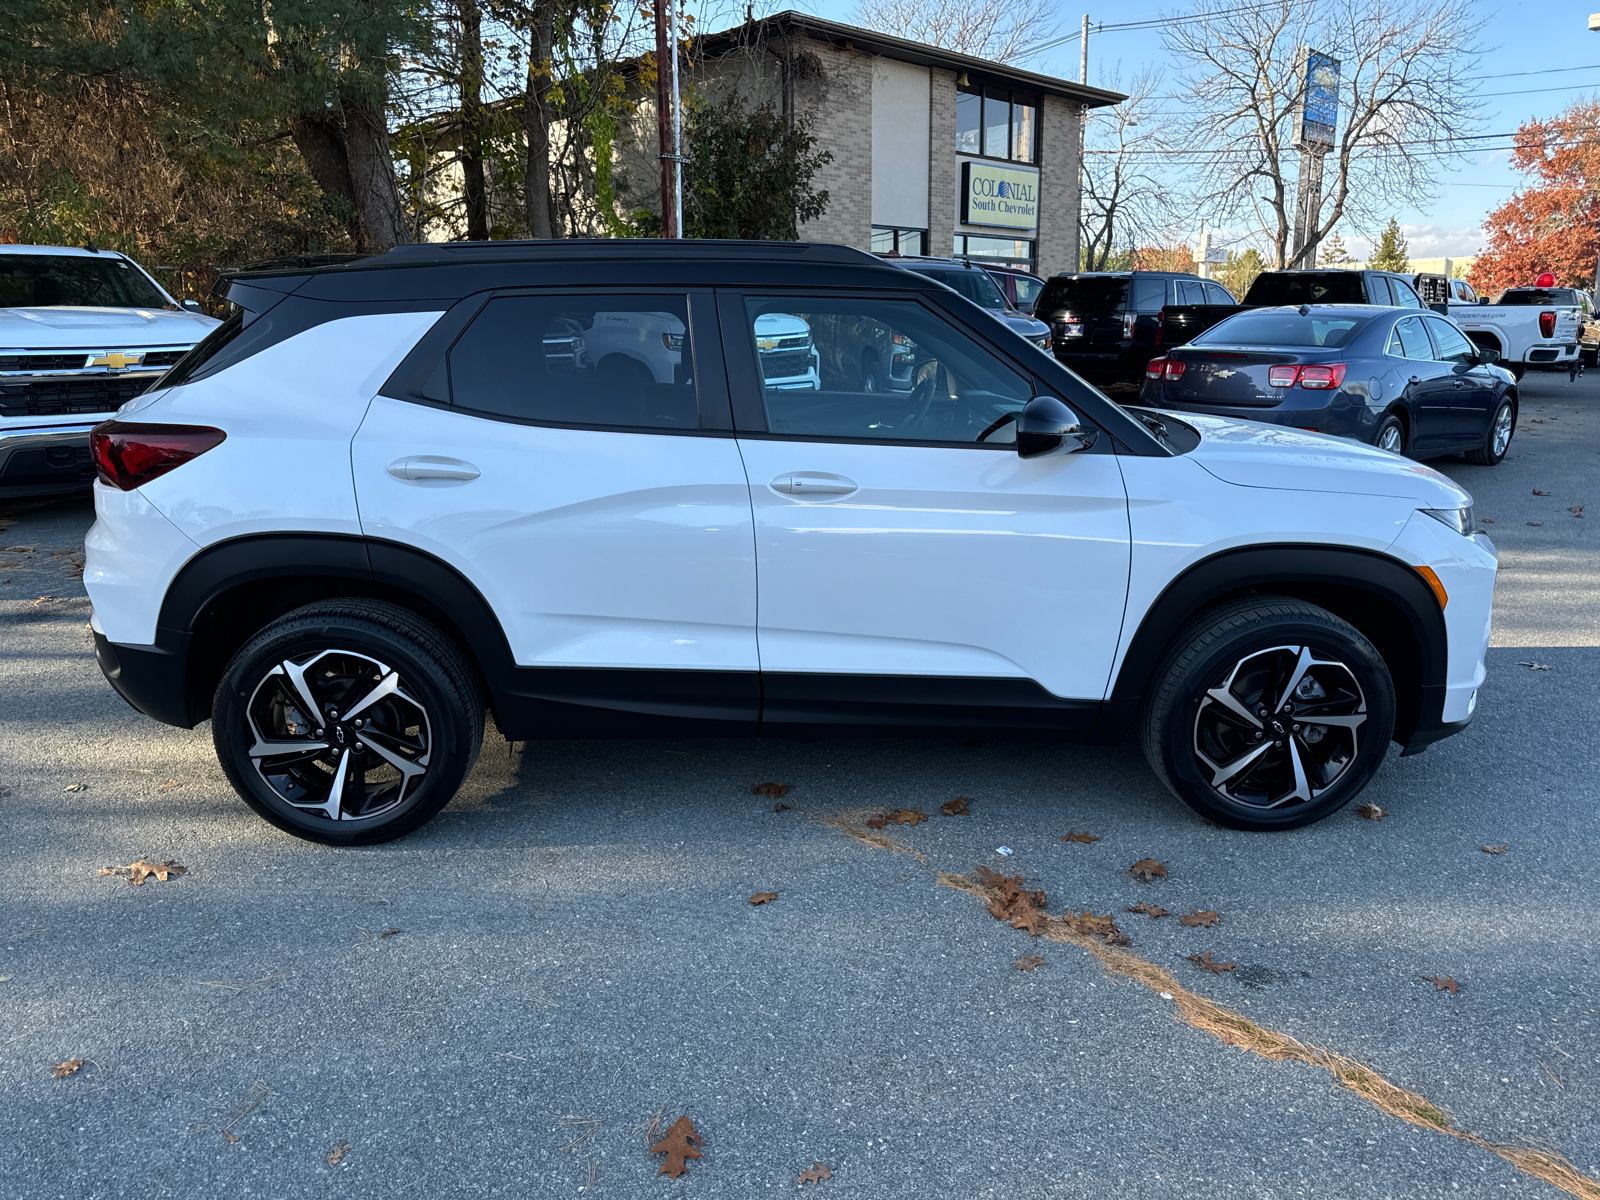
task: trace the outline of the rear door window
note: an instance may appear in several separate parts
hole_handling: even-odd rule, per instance
[[[1207,302],[1205,296],[1204,289],[1199,282],[1184,280],[1175,281],[1176,303],[1181,306],[1186,305],[1203,305]]]
[[[1232,305],[1237,303],[1233,296],[1224,288],[1217,284],[1208,282],[1203,285],[1206,297],[1205,303],[1215,305]]]
[[[1135,277],[1133,290],[1134,308],[1140,313],[1154,312],[1163,307],[1167,301],[1166,280],[1159,278],[1151,278]]]
[[[1389,286],[1390,282],[1385,276],[1373,275],[1368,277],[1367,283],[1368,303],[1383,306],[1391,306],[1395,303],[1394,298]]]
[[[1423,307],[1422,301],[1415,290],[1409,284],[1402,280],[1389,278],[1388,281],[1394,297],[1394,302],[1397,306],[1415,308]]]
[[[1410,317],[1396,323],[1386,351],[1391,356],[1417,360],[1429,360],[1434,358],[1433,348],[1423,327],[1421,317]]]

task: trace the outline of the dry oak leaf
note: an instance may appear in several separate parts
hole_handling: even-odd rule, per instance
[[[232,1144],[236,1143],[240,1141],[240,1137],[227,1129],[222,1129],[221,1135],[225,1143]]]
[[[336,1166],[349,1154],[350,1147],[345,1140],[341,1140],[325,1157],[325,1163],[330,1166]]]
[[[1219,923],[1220,917],[1217,912],[1196,910],[1180,917],[1180,924],[1187,927],[1212,927]]]
[[[1388,810],[1372,803],[1366,803],[1356,809],[1356,814],[1364,819],[1372,821],[1383,821],[1389,814]]]
[[[897,824],[914,826],[920,822],[930,820],[920,809],[910,809],[898,808],[891,811],[887,816],[887,820]]]
[[[774,804],[774,812],[779,813],[790,810],[791,806],[782,803]]]
[[[687,1173],[686,1160],[703,1158],[702,1152],[694,1147],[706,1145],[688,1117],[684,1114],[667,1131],[661,1141],[651,1148],[651,1153],[666,1153],[667,1162],[659,1169],[658,1174],[668,1174],[674,1179]]]
[[[1041,966],[1046,965],[1045,961],[1040,955],[1022,957],[1014,960],[1013,966],[1017,970],[1031,973]]]
[[[1142,913],[1148,915],[1152,920],[1169,915],[1169,911],[1154,905],[1142,901],[1140,904],[1125,910],[1130,913]]]
[[[1034,937],[1042,934],[1048,926],[1049,920],[1048,915],[1033,907],[1030,903],[1015,915],[1011,923],[1013,928],[1024,930]]]
[[[888,818],[887,814],[878,814],[865,822],[868,828],[875,830],[881,830],[885,828],[888,822]]]
[[[775,799],[780,798],[787,794],[788,789],[787,785],[774,782],[765,782],[752,787],[752,794],[760,795]]]
[[[1419,976],[1420,979],[1433,983],[1437,989],[1447,991],[1454,995],[1459,994],[1459,984],[1453,977]]]
[[[761,892],[750,897],[749,902],[752,906],[757,906],[762,905],[774,900],[778,897],[778,893],[768,892]]]
[[[1083,831],[1069,830],[1069,834],[1061,835],[1061,841],[1085,844],[1091,844],[1102,839],[1097,835],[1093,835]]]
[[[75,1073],[83,1066],[85,1060],[77,1059],[71,1059],[56,1064],[52,1069],[52,1076],[58,1078],[66,1077]]]
[[[1069,929],[1080,934],[1093,937],[1102,937],[1107,945],[1131,945],[1131,939],[1116,926],[1114,919],[1110,913],[1102,917],[1093,916],[1092,909],[1086,909],[1081,915],[1069,911],[1059,919]]]
[[[1136,878],[1142,878],[1144,882],[1151,882],[1157,877],[1167,879],[1167,870],[1163,864],[1152,858],[1144,858],[1133,864],[1129,869],[1130,873]]]
[[[1188,956],[1189,960],[1209,971],[1217,974],[1234,969],[1235,964],[1231,962],[1221,963],[1213,961],[1213,951],[1207,951],[1202,954],[1192,954]]]
[[[946,816],[969,815],[968,805],[970,798],[964,797],[959,797],[954,800],[944,803],[941,807],[941,812]]]
[[[800,1185],[808,1183],[818,1183],[831,1178],[831,1172],[828,1167],[821,1162],[814,1160],[814,1167],[800,1173],[799,1180]]]
[[[1483,845],[1481,848],[1482,852],[1494,855],[1500,855],[1505,853],[1509,845],[1490,846],[1492,845]]]
[[[187,874],[187,868],[181,864],[169,860],[161,863],[151,863],[142,859],[124,867],[104,868],[98,873],[102,875],[119,875],[127,872],[129,883],[136,886],[142,885],[146,878],[153,876],[159,881],[166,882],[171,877]]]

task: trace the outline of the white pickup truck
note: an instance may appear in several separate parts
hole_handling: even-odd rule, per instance
[[[1481,297],[1476,305],[1451,301],[1448,312],[1476,345],[1500,352],[1501,363],[1520,378],[1530,366],[1563,366],[1575,371],[1579,360],[1582,326],[1588,303],[1577,290],[1548,286],[1510,288],[1491,304]]]
[[[176,301],[135,263],[116,252],[46,246],[0,245],[0,497],[53,494],[88,488],[93,481],[88,432],[126,402],[139,395],[220,322]]]

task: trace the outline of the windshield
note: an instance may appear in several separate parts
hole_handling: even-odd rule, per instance
[[[1304,303],[1318,304],[1366,303],[1362,285],[1362,274],[1358,271],[1333,271],[1324,273],[1297,273],[1263,274],[1247,289],[1246,303],[1253,306],[1298,305]]]
[[[1503,293],[1497,303],[1503,306],[1530,306],[1575,305],[1579,303],[1575,294],[1571,289],[1513,289]]]
[[[1065,310],[1077,314],[1098,314],[1120,312],[1126,307],[1129,283],[1128,277],[1099,276],[1053,278],[1046,284],[1035,307],[1036,312]]]
[[[1313,313],[1303,316],[1296,312],[1255,312],[1232,315],[1195,337],[1190,344],[1260,347],[1342,347],[1374,317]]]
[[[980,269],[954,269],[913,267],[912,269],[952,288],[966,298],[985,308],[1004,311],[1009,306],[1004,296],[987,272]]]
[[[50,307],[55,306],[141,308],[170,308],[174,305],[132,263],[117,257],[86,257],[59,255],[0,254],[0,307]]]

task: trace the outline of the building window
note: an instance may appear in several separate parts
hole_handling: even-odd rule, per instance
[[[993,87],[962,86],[957,89],[956,152],[998,159],[1031,163],[1037,160],[1038,130],[1038,103],[1036,97]]]
[[[1035,270],[1035,241],[1028,239],[1013,239],[960,234],[956,234],[954,238],[953,251],[955,257],[972,259],[980,262],[1007,266],[1031,272]]]
[[[872,229],[872,239],[871,248],[873,253],[893,253],[904,255],[925,256],[927,252],[927,235],[926,230],[875,226]]]

